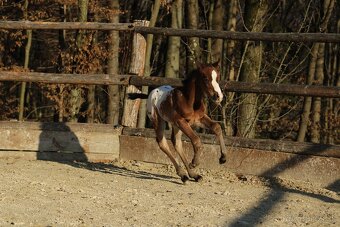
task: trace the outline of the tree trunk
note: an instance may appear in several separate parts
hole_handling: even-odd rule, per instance
[[[327,101],[326,107],[324,111],[325,118],[324,127],[327,131],[322,143],[334,144],[335,142],[339,143],[339,135],[340,119],[339,115],[340,105],[340,99],[333,98],[329,98]],[[325,85],[329,86],[333,86],[340,87],[340,57],[339,59],[340,53],[340,45],[337,43],[333,44],[329,44],[328,58],[329,72]],[[335,32],[340,33],[340,19],[338,19],[336,28]]]
[[[78,0],[78,21],[81,22],[87,22],[88,6],[88,1],[90,0]],[[78,48],[81,48],[83,44],[83,40],[84,38],[85,32],[81,30],[79,30],[76,37],[76,43]]]
[[[301,116],[300,124],[297,141],[299,142],[303,142],[305,138],[306,133],[309,120],[310,111],[312,102],[312,98],[310,97],[306,97],[304,101],[303,110],[303,112]],[[307,79],[306,83],[309,85],[313,82],[314,77],[316,68],[317,56],[318,55],[319,43],[315,43],[312,48],[311,51],[311,58],[309,63],[309,67]]]
[[[189,37],[188,39],[187,54],[187,71],[190,72],[195,69],[196,69],[196,61],[200,61],[201,60],[200,39],[196,37]],[[187,28],[190,29],[197,29],[198,27],[198,16],[199,10],[198,1],[194,0],[188,0],[186,6],[186,11],[187,17],[186,15],[187,21]]]
[[[21,85],[20,91],[19,116],[19,121],[23,121],[24,119],[25,100],[26,88],[26,82],[22,82]],[[30,52],[32,41],[32,30],[26,30],[27,40],[27,42],[25,48],[25,54],[24,65],[24,69],[28,69],[29,66]],[[28,0],[25,0],[24,7],[24,19],[27,20],[28,18],[27,14],[28,8],[28,4],[29,4]]]
[[[255,136],[255,130],[257,110],[257,96],[254,94],[242,94],[240,97],[240,102],[238,110],[238,130],[237,135],[252,138],[256,137]],[[245,46],[244,61],[241,66],[240,76],[240,80],[246,82],[252,82],[256,83],[259,82],[260,71],[262,58],[262,46],[261,42],[248,42]],[[249,0],[245,7],[245,13],[244,17],[246,30],[247,29],[253,32],[261,32],[265,23],[265,16],[267,11],[268,5],[267,1],[263,1]]]
[[[111,124],[117,125],[119,122],[120,100],[119,85],[108,85],[108,101],[107,114],[106,123]],[[119,31],[110,31],[109,53],[107,73],[110,74],[118,74],[119,70]],[[109,0],[108,2],[109,8],[118,12],[119,8],[119,0]],[[110,17],[110,22],[115,23],[119,23],[119,13]]]
[[[235,46],[235,40],[224,40],[224,49],[222,61],[222,71],[221,75],[223,80],[235,81],[235,57],[233,53]],[[227,110],[228,104],[230,107],[234,100],[235,93],[227,93],[226,97],[227,101],[225,105],[222,108],[222,116],[226,135],[230,136],[234,135],[234,132],[232,119],[234,119],[232,116],[235,111],[229,110],[229,114],[227,114]],[[237,0],[230,0],[228,7],[228,12],[227,31],[236,31],[236,19],[238,6],[237,4]]]
[[[214,30],[221,31],[223,30],[224,14],[225,10],[224,7],[223,0],[215,0],[214,9],[212,19],[212,29]],[[212,45],[211,54],[212,62],[214,62],[222,59],[223,41],[223,39],[212,39]]]
[[[151,63],[150,63],[152,47],[153,45],[153,37],[152,33],[147,35],[146,46],[145,61],[144,76],[148,77],[151,73]],[[145,127],[146,117],[146,100],[141,100],[138,119],[138,128],[143,128]],[[160,0],[155,0],[152,10],[151,18],[150,20],[149,27],[154,27],[156,23],[160,7]],[[143,85],[142,89],[142,93],[147,93],[148,91],[148,87]]]
[[[66,47],[67,47],[66,42],[66,30],[59,30],[58,33],[58,42],[60,50],[61,50],[58,57],[58,67],[57,71],[58,73],[62,73],[64,71],[60,70],[64,67],[64,64],[62,56],[62,52],[65,51]],[[65,109],[65,105],[64,101],[65,96],[64,92],[67,85],[63,84],[59,84],[58,99],[59,99],[57,103],[58,115],[58,122],[62,122],[64,121]],[[59,9],[60,15],[64,15],[63,16],[62,22],[66,22],[68,6],[66,4],[62,4]]]
[[[96,93],[96,85],[89,85],[88,87],[87,100],[88,104],[87,111],[87,117],[86,119],[87,123],[94,123],[95,121],[95,113],[96,101],[95,97]],[[98,31],[93,34],[93,39],[91,45],[93,46],[97,46],[98,44]],[[100,22],[100,20],[97,13],[95,11],[94,14],[94,21],[96,22]],[[95,73],[102,70],[99,69],[96,69],[92,72]]]
[[[179,72],[180,42],[181,38],[179,37],[172,36],[168,38],[168,44],[167,55],[165,71],[165,76],[171,78],[178,78],[179,76]],[[174,28],[182,28],[182,0],[175,0],[172,5],[171,8],[171,27]]]
[[[321,97],[315,97],[312,104],[312,112],[311,133],[311,142],[316,143],[320,143],[320,122],[321,102]],[[324,43],[320,43],[318,51],[318,58],[316,63],[315,80],[313,84],[320,85],[322,85],[324,77],[324,51],[325,45]]]
[[[212,29],[213,19],[213,14],[215,6],[215,1],[213,0],[211,2],[210,0],[208,15],[208,22],[207,20],[208,25],[208,29],[210,30]],[[212,62],[212,38],[209,37],[207,40],[207,60],[205,60],[209,63]]]
[[[311,130],[311,142],[316,143],[320,143],[321,135],[321,121],[320,123],[321,115],[322,103],[320,97],[316,97],[315,99],[314,97],[312,109],[313,110]],[[320,85],[322,85],[324,80],[324,59],[325,43],[320,43],[318,54],[318,58],[316,68],[315,80],[315,84]],[[322,31],[326,31],[328,22],[334,7],[335,1],[336,0],[324,0],[323,3],[323,20],[320,29]]]
[[[311,54],[311,58],[309,66],[309,70],[307,80],[308,85],[314,83],[312,82],[322,83],[324,75],[323,76],[324,54],[324,43],[315,43],[312,48]],[[297,141],[300,142],[304,141],[307,130],[312,104],[312,97],[306,97],[304,101],[303,112],[301,118]],[[321,98],[315,98],[313,105],[313,114],[311,138],[312,142],[320,142],[320,134],[319,130],[320,120],[321,102]],[[325,32],[327,29],[327,25],[335,4],[335,0],[325,0],[323,7],[323,13],[324,13],[319,29],[321,32]]]
[[[69,121],[72,122],[78,122],[78,116],[81,106],[82,105],[84,101],[83,96],[83,89],[79,87],[75,86],[70,92],[69,102],[70,106],[70,112]],[[88,0],[78,0],[78,21],[81,22],[87,22],[88,6]],[[84,38],[85,34],[84,31],[79,30],[77,33],[76,40],[77,52],[81,49],[84,42]]]

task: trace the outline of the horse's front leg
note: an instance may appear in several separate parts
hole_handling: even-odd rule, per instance
[[[226,162],[226,149],[222,131],[220,124],[212,120],[206,114],[201,118],[200,122],[207,128],[213,131],[218,139],[220,144],[221,151],[221,155],[219,161],[220,164],[222,164]]]
[[[203,147],[200,139],[197,135],[193,130],[187,121],[183,118],[179,119],[175,122],[178,128],[190,139],[194,149],[194,156],[192,161],[189,165],[190,168],[192,169],[196,167],[200,164],[200,157],[202,154],[202,149]]]

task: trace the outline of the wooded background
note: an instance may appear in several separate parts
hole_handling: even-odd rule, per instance
[[[149,20],[149,26],[214,30],[259,32],[340,33],[340,8],[335,0],[313,1],[227,0],[166,0],[127,0],[123,1],[113,0],[45,0],[0,0],[0,21],[13,20],[81,22],[132,22],[136,20]],[[310,43],[239,41],[205,38],[167,37],[149,34],[147,37],[144,76],[158,76],[172,78],[182,78],[195,68],[195,61],[212,62],[221,59],[222,79],[232,81],[276,83],[277,84],[309,84],[340,87],[340,76],[339,43]],[[133,34],[115,31],[25,30],[0,30],[0,70],[17,72],[24,71],[76,74],[94,73],[129,74]],[[226,134],[255,138],[285,139],[320,143],[339,144],[340,117],[339,119],[340,104],[339,99],[329,98],[227,93],[221,108],[209,103],[209,115],[222,123]],[[118,125],[122,123],[122,118],[126,87],[117,85],[92,85],[88,86],[16,82],[1,82],[0,87],[0,120],[18,119],[27,121],[108,123]],[[149,126],[144,114],[140,114],[138,126]],[[148,88],[143,86],[142,91],[147,92]]]

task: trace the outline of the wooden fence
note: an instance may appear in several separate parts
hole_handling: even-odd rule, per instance
[[[89,22],[85,23],[75,22],[41,22],[19,21],[0,21],[0,29],[31,29],[72,30],[76,29],[91,30],[111,30],[149,34],[156,34],[170,36],[176,36],[216,38],[239,40],[256,40],[278,42],[340,42],[340,34],[320,33],[268,33],[246,32],[236,32],[209,30],[177,29],[138,26],[138,23],[101,23]],[[181,86],[181,81],[176,79],[135,76],[131,75],[85,74],[87,75],[77,74],[63,74],[43,73],[21,72],[8,72],[0,71],[0,81],[20,81],[33,82],[56,83],[85,84],[107,84],[145,86],[157,86],[167,84],[174,86]],[[340,87],[331,87],[304,85],[299,85],[255,83],[248,83],[233,81],[223,81],[221,84],[225,92],[243,92],[269,94],[306,96],[329,97],[340,98]]]
[[[108,161],[120,158],[164,163],[168,161],[165,156],[159,149],[154,139],[154,133],[148,129],[122,128],[114,129],[112,125],[73,124],[65,123],[0,122],[0,129],[0,157],[13,158],[26,156],[30,159],[76,160],[91,161]],[[326,186],[338,180],[340,172],[339,146],[265,140],[252,140],[243,138],[229,137],[225,141],[228,148],[228,159],[225,167],[229,170],[242,174],[254,174],[264,176],[281,176],[294,179],[312,181],[321,185]],[[340,34],[312,33],[293,33],[283,34],[195,30],[186,29],[150,28],[128,23],[124,24],[96,23],[56,22],[0,21],[0,29],[74,29],[113,30],[146,34],[156,34],[170,36],[190,36],[242,40],[255,40],[279,42],[340,42]],[[83,74],[62,74],[27,72],[14,72],[0,71],[0,81],[19,81],[53,83],[92,84],[108,84],[146,86],[156,86],[167,84],[174,86],[181,86],[181,80],[175,79],[152,77],[144,77],[133,75]],[[334,87],[279,84],[260,84],[224,81],[220,83],[225,91],[306,96],[329,97],[340,98],[340,87]],[[217,165],[219,149],[210,135],[200,135],[205,143],[205,167],[211,168]],[[189,144],[184,142],[186,151],[192,154],[192,149]]]

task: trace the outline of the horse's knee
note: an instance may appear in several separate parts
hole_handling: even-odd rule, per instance
[[[201,141],[198,137],[192,140],[192,142],[193,146],[196,151],[200,150],[203,146]]]
[[[222,133],[222,131],[221,127],[219,123],[215,122],[212,126],[212,131],[216,134],[218,135]]]
[[[165,138],[164,137],[160,138],[157,137],[156,140],[157,141],[160,148],[163,149],[167,149],[167,142]]]

